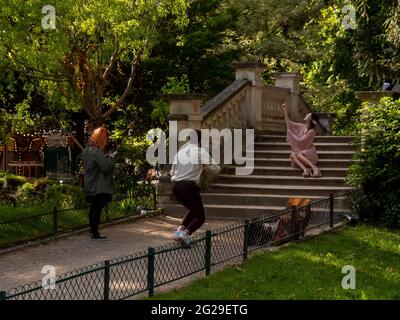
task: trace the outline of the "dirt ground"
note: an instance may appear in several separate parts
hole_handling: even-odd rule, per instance
[[[41,272],[43,266],[50,265],[56,267],[56,273],[60,274],[109,259],[133,253],[144,250],[151,246],[163,245],[172,241],[174,236],[174,232],[180,220],[175,218],[159,216],[140,219],[132,222],[103,227],[100,231],[110,238],[105,241],[97,241],[91,240],[87,232],[82,233],[24,248],[11,252],[0,254],[0,292],[39,280],[44,276]],[[208,220],[201,230],[216,229],[234,223],[232,220]]]

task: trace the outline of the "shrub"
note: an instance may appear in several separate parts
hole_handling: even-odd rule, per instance
[[[16,199],[18,199],[18,204],[21,206],[27,206],[32,205],[34,204],[35,196],[35,191],[34,186],[31,182],[26,182],[16,190]]]
[[[49,186],[57,184],[55,181],[50,180],[47,178],[40,178],[35,180],[34,179],[33,185],[36,192],[44,193]]]
[[[85,205],[85,198],[81,188],[72,185],[65,184],[61,185],[53,185],[49,187],[45,193],[44,200],[44,206],[49,209],[57,208],[58,209],[83,208]]]
[[[363,195],[359,197],[357,206],[360,217],[368,221],[382,223],[394,228],[400,228],[400,126],[400,100],[395,101],[390,98],[383,98],[378,105],[365,106],[368,115],[361,125],[364,139],[363,146],[364,150],[357,153],[356,158],[360,160],[351,166],[348,181],[354,186],[361,188],[363,191]]]
[[[6,174],[8,175],[5,175],[6,188],[10,191],[15,191],[21,186],[28,181],[27,180],[25,177],[24,177],[11,174]]]

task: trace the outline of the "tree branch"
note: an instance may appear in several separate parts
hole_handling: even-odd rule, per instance
[[[119,48],[119,44],[117,40],[116,43],[116,48],[111,57],[109,64],[103,74],[103,79],[106,80],[109,76],[115,63],[118,58],[118,56],[120,53]]]
[[[30,73],[26,74],[31,77],[58,82],[64,82],[69,80],[65,79],[62,75],[52,75],[33,67],[28,65],[24,62],[20,60],[9,45],[6,44],[4,45],[7,50],[13,57],[17,63],[21,65],[26,69],[29,71],[42,74],[40,76],[35,74]]]
[[[35,75],[30,73],[27,73],[26,76],[29,77],[38,79],[51,81],[56,82],[69,82],[69,79],[63,78],[56,78],[52,76],[48,76],[42,75],[44,76],[39,75]]]
[[[124,92],[116,104],[112,107],[105,113],[102,116],[103,119],[107,118],[119,107],[123,104],[126,98],[129,94],[132,88],[134,79],[135,77],[137,65],[139,64],[140,60],[140,55],[134,59],[131,64],[131,71],[127,86]]]
[[[72,133],[73,132],[71,132],[65,128],[61,121],[53,114],[53,112],[52,111],[53,116],[56,121],[60,126],[74,141],[79,148],[83,151],[84,149],[82,145],[80,143]]]

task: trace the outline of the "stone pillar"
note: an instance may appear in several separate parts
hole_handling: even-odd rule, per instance
[[[169,95],[165,95],[163,99],[169,102],[169,112],[168,121],[176,121],[177,125],[177,133],[179,134],[180,131],[187,128],[196,129],[201,129],[202,119],[201,111],[201,107],[203,104],[206,97],[205,95],[197,94],[173,94]],[[176,133],[170,131],[174,129],[171,126],[169,134],[171,136]],[[184,144],[184,142],[178,142],[178,148]]]
[[[291,94],[289,99],[288,108],[289,117],[294,121],[302,121],[303,119],[302,115],[299,109],[299,101],[300,87],[299,83],[302,78],[301,74],[297,73],[290,73],[283,72],[279,73],[276,73],[272,75],[276,82],[275,85],[279,87],[286,88],[290,90]]]
[[[172,94],[163,96],[163,99],[169,103],[169,112],[168,121],[176,121],[176,126],[170,126],[169,131],[170,144],[175,142],[171,139],[177,139],[177,136],[181,130],[189,128],[194,129],[201,129],[202,120],[201,107],[203,104],[206,96],[198,94]],[[157,194],[158,200],[161,205],[164,205],[173,201],[171,180],[168,171],[164,171],[157,184]],[[177,150],[186,142],[177,142]]]
[[[248,80],[252,82],[251,94],[248,98],[247,107],[247,121],[249,125],[255,128],[261,128],[262,120],[262,101],[263,91],[262,91],[264,84],[262,77],[262,72],[266,69],[266,65],[261,63],[249,62],[245,62],[241,63],[235,63],[231,65],[236,70],[235,79],[238,80]]]
[[[370,91],[359,91],[361,92],[356,92],[356,97],[362,101],[363,103],[367,103],[370,105],[374,105],[378,103],[379,103],[380,99],[384,98],[385,97],[393,97],[395,93],[391,91],[384,91],[380,92]],[[367,115],[367,111],[365,107],[362,107],[361,117],[360,121],[364,121]]]
[[[165,95],[163,99],[169,102],[169,112],[168,121],[176,121],[178,126],[178,132],[183,129],[187,128],[196,129],[201,129],[202,118],[201,111],[201,107],[203,104],[206,96],[198,94],[173,94],[169,95]]]
[[[361,92],[356,92],[356,97],[362,101],[362,102],[366,102],[371,105],[377,104],[380,100],[381,99],[385,97],[393,97],[396,93],[392,91],[359,91]]]

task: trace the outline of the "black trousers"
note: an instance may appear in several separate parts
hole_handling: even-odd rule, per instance
[[[87,201],[91,203],[91,208],[90,206],[89,214],[90,232],[95,236],[99,234],[98,230],[99,228],[101,213],[102,209],[106,206],[108,202],[110,202],[112,198],[111,194],[97,194],[93,196],[87,196]]]
[[[173,184],[172,190],[177,200],[189,210],[189,211],[183,219],[181,224],[189,230],[191,234],[200,228],[204,224],[205,220],[205,214],[202,200],[200,194],[200,189],[195,182],[187,181],[178,181]]]

